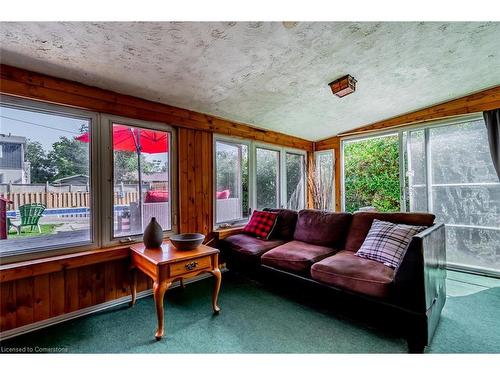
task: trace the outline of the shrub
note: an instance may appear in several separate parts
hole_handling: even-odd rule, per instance
[[[344,149],[345,203],[346,211],[353,212],[364,206],[373,206],[380,212],[400,211],[399,147],[398,135],[394,135],[358,141],[345,142]]]

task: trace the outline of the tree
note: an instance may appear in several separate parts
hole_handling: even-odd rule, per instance
[[[130,182],[137,181],[138,177],[138,158],[136,152],[120,151],[114,151],[114,174],[115,182]],[[141,164],[142,174],[149,174],[166,170],[166,163],[163,167],[156,163],[147,161],[144,154],[141,154]]]
[[[280,206],[280,202],[278,200],[278,171],[279,165],[277,164],[279,159],[277,157],[275,151],[263,149],[257,149],[256,162],[256,167],[257,189],[256,193],[257,197],[257,209],[270,208],[275,208]]]
[[[51,164],[46,152],[43,148],[40,142],[36,141],[32,141],[28,139],[26,144],[25,159],[27,161],[30,163],[30,167],[31,183],[44,183],[48,181],[52,181],[56,173],[55,168]]]
[[[346,143],[344,149],[345,201],[346,211],[353,212],[364,206],[372,206],[381,212],[400,211],[399,149],[398,136],[388,136],[360,141]]]
[[[88,149],[89,145],[80,141],[63,136],[61,136],[57,142],[53,143],[52,148],[48,155],[48,159],[50,162],[52,167],[55,168],[56,172],[54,179],[62,178],[80,174],[85,175],[89,175],[89,154]]]

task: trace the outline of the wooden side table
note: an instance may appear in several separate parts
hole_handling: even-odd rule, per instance
[[[219,250],[203,245],[193,250],[183,251],[177,250],[169,241],[165,241],[159,249],[146,249],[144,244],[137,244],[130,247],[131,253],[131,288],[132,298],[130,306],[134,306],[136,299],[136,270],[139,269],[153,279],[154,300],[156,307],[158,326],[155,337],[158,341],[164,336],[164,307],[163,302],[165,293],[174,281],[179,279],[182,283],[182,279],[193,277],[205,272],[211,273],[216,279],[212,300],[212,306],[214,313],[218,313],[220,309],[218,305],[218,296],[221,283],[221,274],[218,261]]]

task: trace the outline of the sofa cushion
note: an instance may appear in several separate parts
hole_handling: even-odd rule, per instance
[[[298,218],[294,234],[294,239],[316,245],[335,248],[343,248],[348,229],[352,215],[349,213],[337,213],[315,210],[301,210],[298,215]]]
[[[278,214],[277,222],[269,238],[276,239],[282,239],[288,241],[293,239],[295,229],[298,215],[298,211],[287,209],[271,209],[267,208],[263,210],[266,211],[273,212]]]
[[[414,235],[427,228],[423,226],[414,226],[402,224],[396,224],[374,219],[371,227],[362,245],[355,255],[360,257],[377,261],[387,266],[394,268],[398,267]]]
[[[278,215],[277,213],[265,211],[259,211],[255,210],[252,215],[247,225],[243,228],[243,232],[250,235],[254,235],[255,237],[267,240],[269,237],[276,223]]]
[[[222,240],[221,244],[224,249],[227,249],[241,253],[254,256],[259,256],[271,249],[281,245],[285,242],[281,240],[262,240],[246,234],[237,234],[228,237]]]
[[[299,241],[293,240],[266,252],[261,258],[262,264],[289,271],[307,274],[312,264],[338,251],[338,250],[328,247],[315,245]]]
[[[338,253],[312,265],[311,270],[311,277],[315,280],[330,285],[367,295],[381,298],[385,298],[389,296],[395,272],[392,268],[375,261],[359,257],[350,251],[342,251]]]
[[[363,243],[372,225],[373,220],[376,219],[393,223],[420,226],[429,226],[433,225],[435,217],[433,214],[423,213],[404,213],[400,212],[396,213],[361,212],[356,212],[353,216],[351,224],[348,232],[345,246],[345,250],[357,252]]]

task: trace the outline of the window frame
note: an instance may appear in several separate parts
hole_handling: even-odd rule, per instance
[[[401,152],[401,136],[402,130],[396,130],[392,129],[368,134],[348,136],[345,137],[340,140],[340,181],[340,188],[341,210],[343,212],[345,212],[345,169],[344,165],[345,159],[345,144],[347,143],[366,140],[368,139],[379,138],[396,135],[398,135],[399,148]],[[401,178],[404,177],[400,172],[400,192],[401,190],[402,182]],[[401,166],[401,160],[400,163]]]
[[[248,146],[248,150],[249,190],[248,194],[249,198],[249,207],[250,211],[255,210],[257,201],[256,192],[256,170],[257,166],[256,159],[256,149],[258,148],[275,151],[279,153],[278,177],[279,187],[279,197],[278,208],[286,208],[287,187],[286,180],[286,154],[288,153],[303,156],[304,164],[304,190],[304,208],[307,208],[307,166],[308,160],[307,155],[307,151],[299,149],[262,142],[239,137],[222,135],[214,133],[213,140],[213,226],[215,230],[225,227],[225,225],[235,226],[244,224],[248,222],[250,217],[238,221],[217,223],[216,212],[216,145],[217,141],[232,144],[244,144]]]
[[[331,205],[333,209],[332,211],[335,211],[336,204],[336,200],[337,198],[335,192],[336,179],[335,172],[336,159],[334,150],[332,149],[327,149],[329,150],[315,151],[314,154],[314,178],[317,179],[319,170],[319,165],[318,165],[320,157],[324,155],[330,155],[332,159],[332,175],[333,179],[332,190],[331,195],[332,193],[332,200]]]
[[[172,229],[164,232],[164,239],[178,231],[178,180],[177,145],[177,133],[174,127],[165,123],[145,121],[142,120],[75,108],[67,106],[11,96],[1,94],[0,99],[0,108],[5,107],[85,120],[90,122],[89,127],[91,138],[89,149],[90,202],[89,206],[91,210],[90,219],[90,242],[54,245],[32,249],[18,250],[0,253],[0,262],[5,264],[23,261],[30,261],[49,257],[72,254],[120,245],[125,245],[142,241],[142,233],[134,236],[113,238],[113,217],[112,213],[113,197],[113,171],[112,122],[138,127],[169,132],[171,136],[169,146],[169,159],[170,165],[169,188],[171,203],[171,221]]]
[[[480,121],[485,121],[481,113],[475,113],[446,120],[446,119],[429,123],[402,129],[400,133],[420,130],[424,132],[424,168],[427,202],[427,211],[432,213],[435,203],[433,188],[437,186],[445,187],[448,186],[466,186],[469,184],[480,186],[499,186],[500,182],[458,183],[447,183],[435,184],[433,175],[431,141],[431,130],[446,127],[453,126],[469,122]],[[500,275],[496,270],[485,268],[481,266],[457,263],[453,263],[447,260],[446,265],[447,269],[497,277]],[[460,228],[485,229],[496,231],[500,231],[500,227],[490,227],[478,225],[474,225],[449,223],[445,223],[445,227]],[[408,137],[405,138],[406,143],[402,145],[406,154],[408,150]],[[403,143],[403,138],[401,137],[399,142]]]
[[[448,118],[432,120],[413,124],[402,125],[396,129],[391,129],[375,131],[367,133],[343,136],[340,140],[340,188],[341,210],[345,211],[345,201],[344,146],[346,142],[393,135],[398,133],[400,156],[406,156],[407,150],[403,138],[403,133],[418,130],[424,130],[425,135],[427,133],[426,129],[441,127],[482,119],[482,113],[477,112],[464,115],[455,116]],[[404,190],[406,170],[405,166],[400,162],[400,188]],[[406,208],[406,200],[405,191],[401,196],[401,209]],[[428,144],[428,137],[427,134],[425,142],[427,150]],[[426,176],[428,167],[426,162],[425,169]]]
[[[248,154],[248,199],[249,211],[253,210],[254,204],[253,195],[254,191],[253,186],[254,186],[253,175],[251,168],[252,163],[251,162],[252,157],[251,144],[252,142],[246,139],[234,137],[230,137],[216,134],[213,135],[213,155],[212,157],[213,165],[213,227],[216,229],[228,224],[233,226],[236,225],[242,225],[248,222],[249,217],[229,222],[227,221],[217,222],[217,195],[217,163],[216,158],[217,146],[217,142],[225,143],[231,145],[246,145]]]
[[[65,242],[58,245],[44,246],[32,249],[26,249],[7,252],[2,252],[0,256],[0,261],[7,263],[41,258],[98,249],[101,245],[101,220],[100,195],[95,193],[98,189],[100,181],[98,158],[99,152],[99,142],[93,134],[99,134],[99,117],[98,113],[65,106],[31,100],[27,99],[1,95],[0,98],[0,107],[5,107],[53,115],[86,120],[90,122],[89,128],[91,136],[91,140],[89,148],[89,154],[90,198],[89,196],[91,214],[90,215],[90,240],[83,242],[76,242],[69,245]]]
[[[283,173],[283,154],[280,147],[277,147],[273,145],[269,145],[264,143],[254,143],[253,147],[254,161],[253,172],[255,177],[254,180],[254,192],[255,190],[253,207],[257,210],[257,149],[260,149],[270,151],[277,152],[278,157],[277,174],[278,172],[277,179],[278,186],[277,193],[277,197],[278,208],[283,208],[283,193],[284,177],[287,172]],[[286,179],[285,182],[286,185]]]
[[[282,191],[284,202],[284,208],[289,208],[287,207],[288,201],[288,183],[287,179],[288,177],[287,164],[287,155],[302,156],[302,167],[303,177],[302,175],[303,183],[303,193],[302,191],[304,207],[305,209],[307,206],[307,152],[303,151],[304,152],[298,152],[298,150],[284,148],[282,155],[282,167],[284,171],[282,179],[283,181],[283,187]]]
[[[170,136],[169,151],[169,193],[171,217],[171,230],[163,230],[163,237],[166,238],[178,232],[177,217],[177,176],[176,133],[173,127],[164,123],[145,121],[120,116],[105,114],[100,114],[100,139],[102,143],[101,156],[101,160],[102,164],[100,170],[104,188],[100,191],[103,215],[102,232],[102,245],[105,247],[142,241],[143,233],[127,236],[114,237],[114,204],[113,200],[114,196],[114,159],[112,143],[113,137],[113,124],[126,125],[132,127],[169,132]]]
[[[402,211],[408,212],[409,207],[406,207],[406,183],[405,179],[407,170],[407,166],[404,161],[407,157],[408,150],[408,132],[422,130],[424,133],[424,171],[427,189],[426,193],[427,199],[426,203],[428,212],[432,212],[434,203],[432,191],[432,173],[430,143],[430,130],[435,128],[446,127],[468,122],[483,120],[482,113],[471,113],[469,114],[428,121],[415,124],[404,125],[395,129],[391,129],[383,131],[375,131],[368,134],[346,136],[341,139],[340,165],[341,171],[341,198],[342,210],[345,210],[345,199],[344,156],[344,144],[348,141],[379,137],[398,133],[400,146],[400,188],[402,191],[400,195],[402,200],[401,207]],[[456,264],[447,262],[446,267],[448,269],[498,277],[498,273],[488,269],[481,269],[475,266],[470,267],[466,265]],[[455,227],[466,227],[466,225],[445,223],[446,226]],[[487,227],[486,229],[500,230],[500,229]],[[483,183],[486,185],[491,185],[491,183]],[[405,138],[402,133],[407,133]]]

